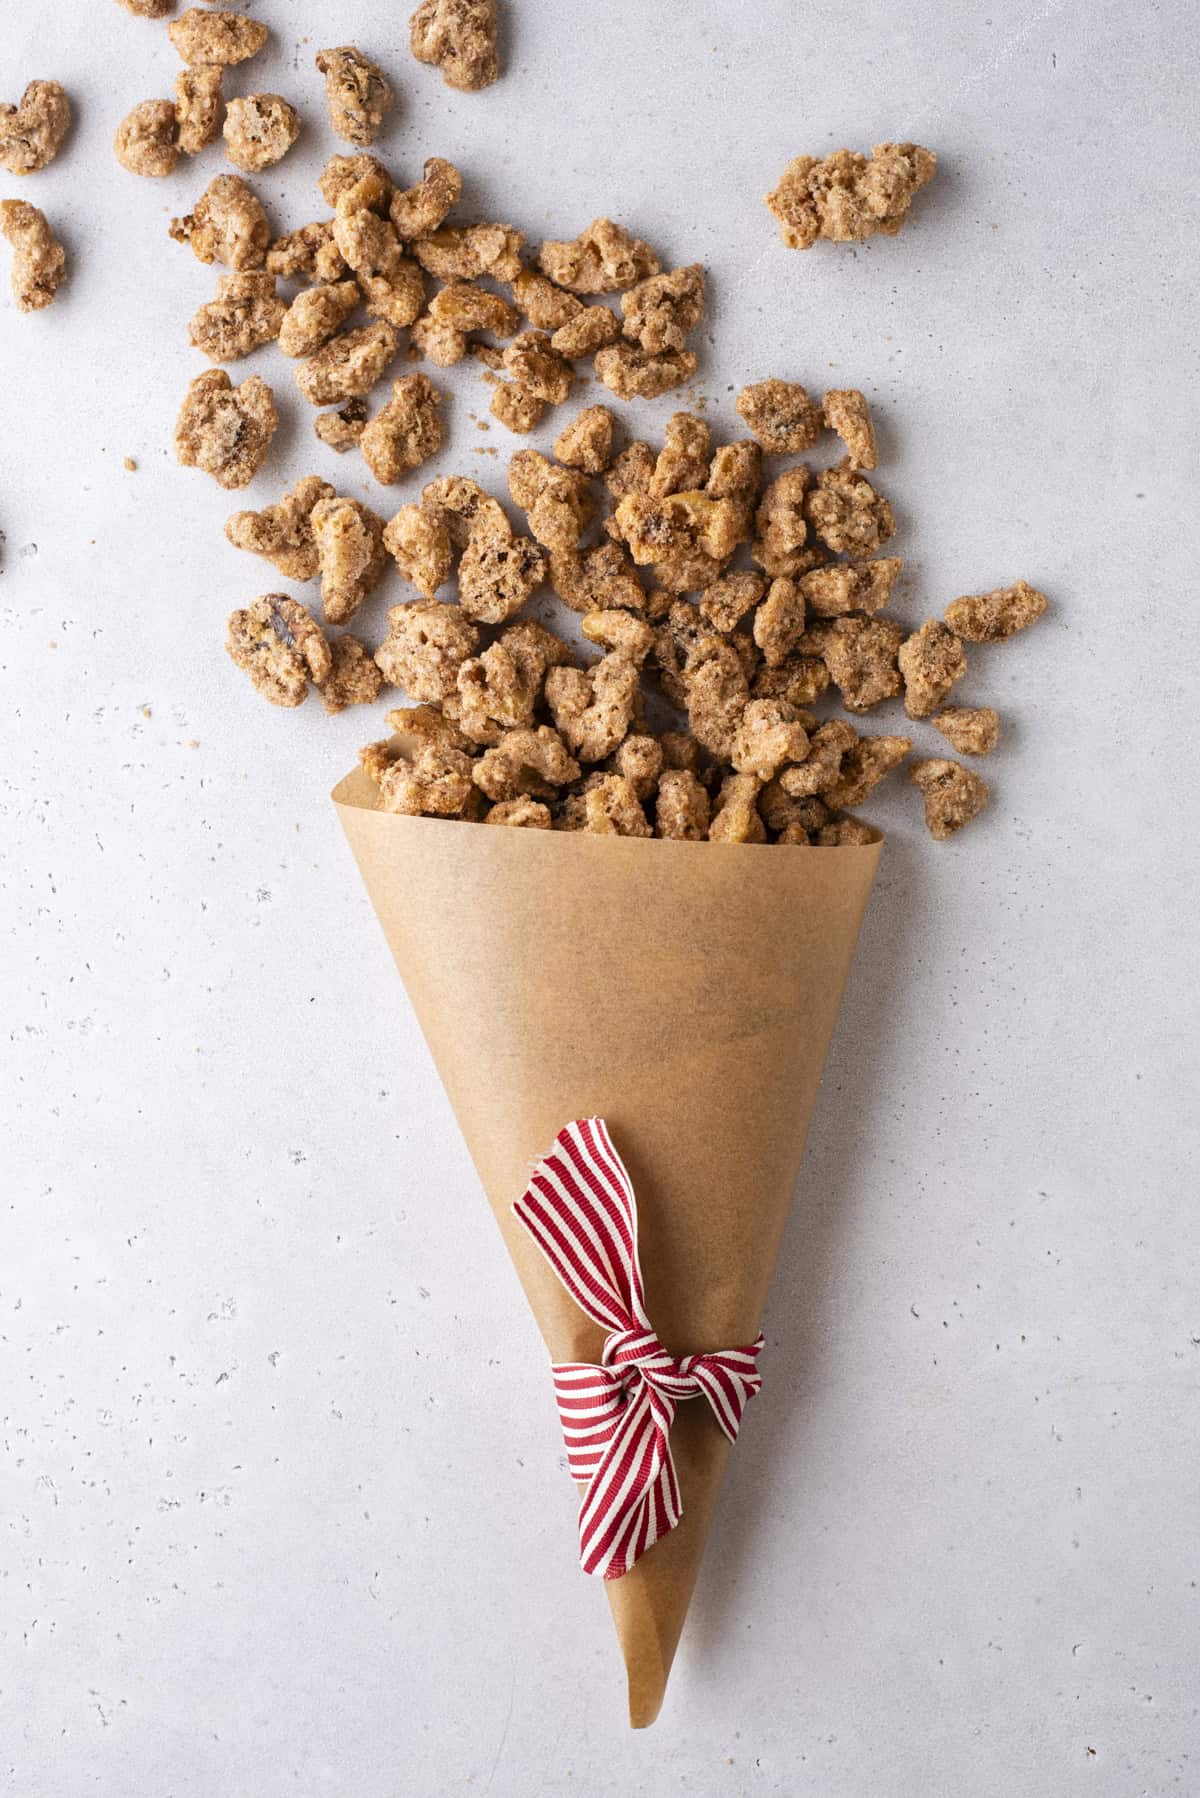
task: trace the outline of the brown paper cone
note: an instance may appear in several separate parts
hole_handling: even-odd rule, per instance
[[[366,885],[552,1360],[598,1360],[602,1333],[576,1306],[509,1209],[562,1125],[578,1116],[603,1115],[636,1187],[647,1312],[666,1348],[680,1354],[752,1342],[760,1325],[822,1067],[878,859],[879,846],[814,849],[695,844],[477,826],[381,813],[372,782],[355,772],[332,795]],[[715,1506],[729,1448],[708,1407],[698,1401],[680,1407],[671,1437],[685,1512],[681,1524],[606,1590],[627,1666],[631,1722],[648,1725],[658,1714]]]

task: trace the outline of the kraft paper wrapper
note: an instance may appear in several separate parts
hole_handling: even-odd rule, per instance
[[[647,1312],[665,1346],[678,1353],[750,1343],[759,1330],[824,1059],[878,860],[880,845],[829,849],[651,841],[484,826],[383,813],[373,784],[358,771],[341,782],[332,795],[381,924],[552,1360],[598,1360],[603,1334],[574,1304],[510,1208],[563,1123],[587,1115],[603,1115],[636,1186]],[[720,1488],[729,1447],[706,1404],[681,1405],[671,1437],[685,1511],[681,1524],[620,1579],[604,1583],[627,1667],[631,1723],[643,1727],[658,1714]]]

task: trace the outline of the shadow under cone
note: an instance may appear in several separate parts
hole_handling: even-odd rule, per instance
[[[348,839],[552,1360],[598,1360],[603,1334],[575,1305],[509,1209],[560,1128],[574,1117],[603,1115],[636,1187],[647,1313],[665,1347],[677,1353],[743,1346],[758,1334],[823,1063],[878,860],[879,846],[815,849],[652,841],[471,825],[382,813],[366,776],[355,772],[333,793]],[[705,1404],[681,1405],[671,1437],[685,1510],[682,1523],[606,1591],[627,1667],[631,1722],[648,1725],[658,1714],[715,1507],[729,1447]]]

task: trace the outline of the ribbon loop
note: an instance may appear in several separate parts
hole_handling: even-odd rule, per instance
[[[757,1363],[763,1336],[747,1347],[674,1357],[663,1348],[646,1315],[637,1246],[637,1206],[633,1185],[601,1118],[568,1123],[533,1171],[528,1188],[513,1208],[576,1304],[606,1332],[600,1363],[553,1364],[552,1374],[571,1475],[586,1488],[578,1517],[583,1571],[606,1578],[620,1578],[653,1543],[676,1526],[683,1512],[668,1438],[678,1403],[704,1396],[729,1442],[735,1441],[745,1406],[762,1385]]]

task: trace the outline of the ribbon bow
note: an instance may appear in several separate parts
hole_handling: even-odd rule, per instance
[[[600,1363],[554,1363],[552,1373],[571,1475],[586,1488],[579,1516],[582,1570],[611,1580],[621,1577],[658,1539],[679,1524],[683,1509],[668,1438],[678,1402],[705,1396],[730,1443],[736,1439],[745,1405],[762,1385],[756,1362],[764,1341],[761,1334],[750,1347],[675,1357],[662,1347],[646,1315],[637,1246],[637,1206],[633,1185],[601,1118],[568,1123],[533,1172],[528,1188],[513,1208],[578,1306],[607,1332]]]

